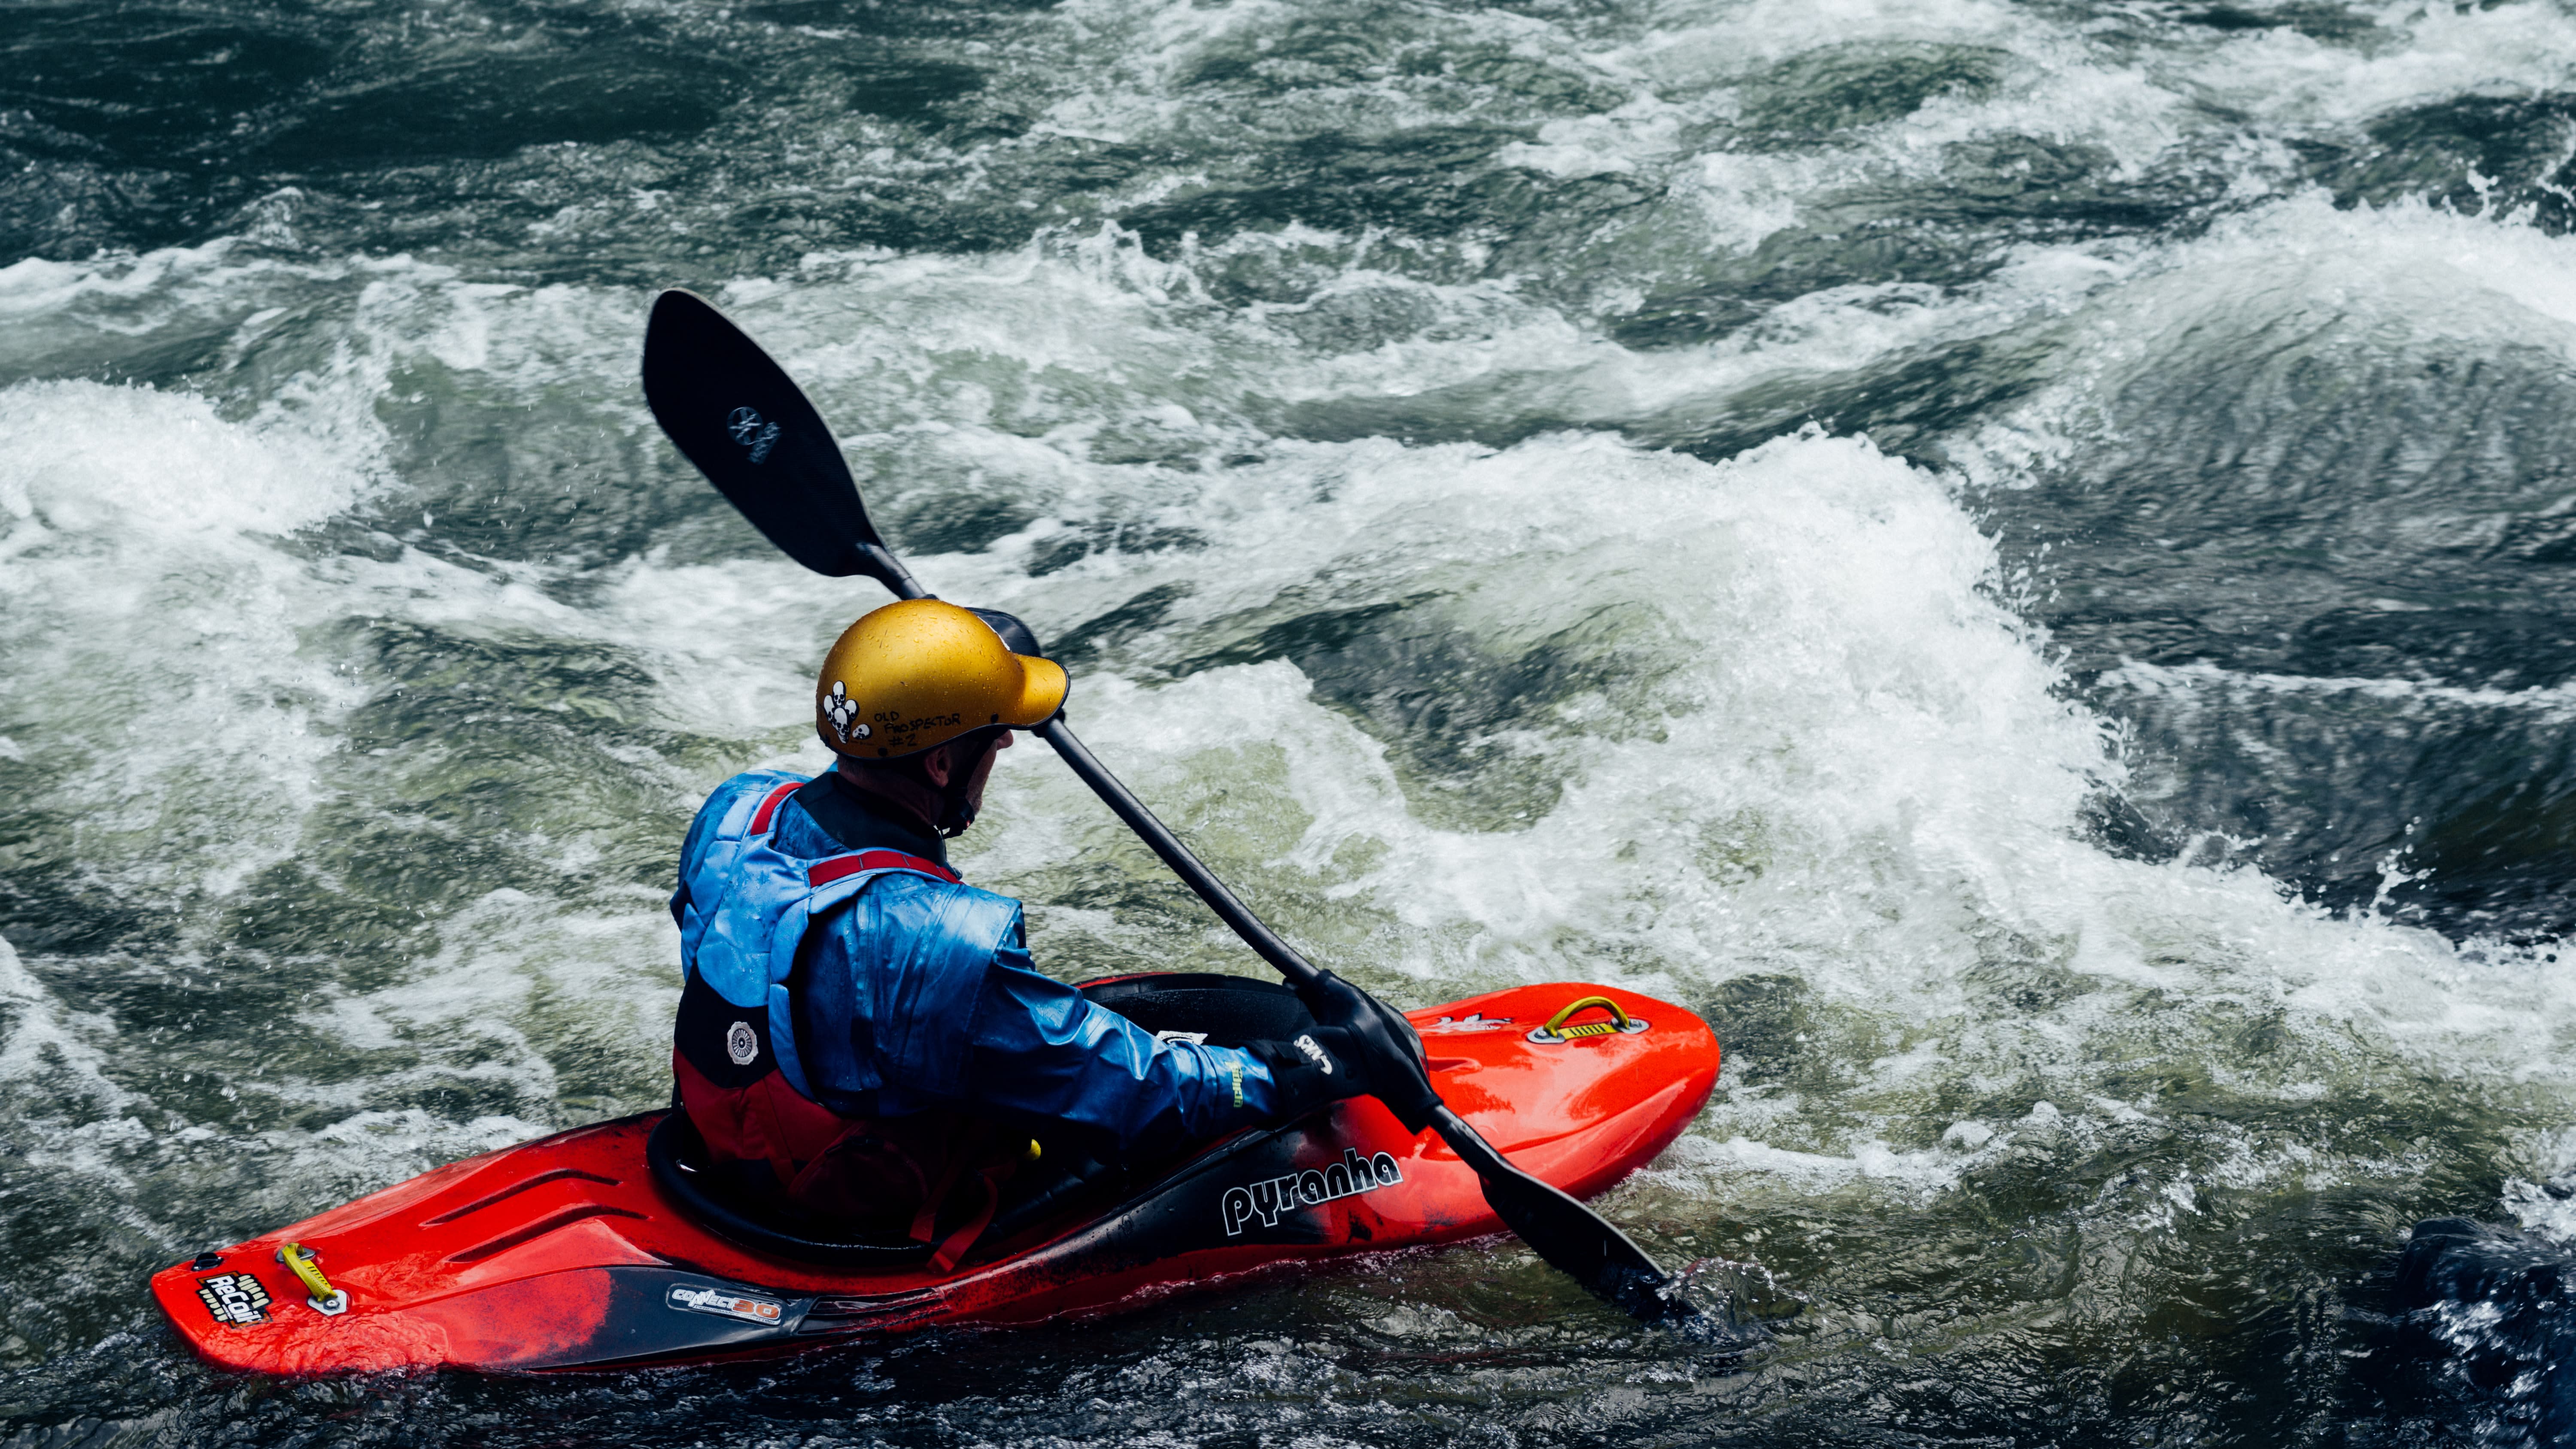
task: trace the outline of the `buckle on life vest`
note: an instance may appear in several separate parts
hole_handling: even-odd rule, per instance
[[[1649,1024],[1645,1019],[1632,1017],[1608,997],[1596,995],[1580,999],[1559,1010],[1543,1025],[1529,1032],[1526,1039],[1534,1044],[1551,1045],[1587,1037],[1617,1034],[1633,1034],[1646,1030]],[[1607,1022],[1590,1022],[1573,1026],[1565,1025],[1573,1016],[1595,1006],[1608,1011],[1613,1019]]]

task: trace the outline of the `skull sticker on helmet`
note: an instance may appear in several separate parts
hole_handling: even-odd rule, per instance
[[[829,695],[821,702],[822,708],[843,742],[849,741],[853,736],[853,727],[858,711],[857,703],[848,698],[843,681],[834,680]],[[863,738],[870,732],[866,724],[856,724],[855,733]]]

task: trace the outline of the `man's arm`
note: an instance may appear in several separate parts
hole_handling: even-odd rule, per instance
[[[1076,1122],[1106,1132],[1131,1150],[1168,1148],[1270,1120],[1281,1103],[1272,1070],[1250,1051],[1178,1041],[1167,1042],[1035,970],[1016,920],[985,974],[972,1021],[969,1069],[959,1084],[979,1104]]]
[[[1352,1072],[1309,1063],[1305,1047],[1269,1042],[1249,1050],[1156,1040],[1153,1034],[1033,969],[1019,903],[987,893],[929,882],[895,873],[871,885],[825,929],[811,971],[800,970],[798,1040],[806,1074],[822,1100],[840,1111],[908,1113],[935,1106],[990,1109],[1078,1123],[1113,1139],[1133,1157],[1151,1156],[1242,1127],[1296,1116],[1321,1102],[1369,1090]],[[1328,1058],[1337,1053],[1329,1029],[1315,1030]]]

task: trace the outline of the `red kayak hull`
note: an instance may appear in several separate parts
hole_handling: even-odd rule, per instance
[[[1358,1098],[1276,1129],[1228,1138],[1106,1211],[1098,1201],[979,1250],[951,1273],[924,1263],[856,1272],[741,1247],[684,1215],[647,1171],[645,1144],[661,1113],[610,1121],[449,1165],[313,1218],[159,1272],[151,1286],[168,1319],[202,1356],[226,1367],[287,1375],[440,1366],[518,1372],[707,1360],[939,1324],[1000,1325],[1095,1313],[1269,1267],[1485,1236],[1502,1231],[1472,1172],[1432,1134],[1407,1134],[1375,1100]],[[1412,1014],[1444,1100],[1523,1169],[1579,1198],[1598,1194],[1661,1152],[1700,1110],[1717,1082],[1721,1052],[1705,1023],[1676,1006],[1613,988],[1560,984],[1515,988]],[[1529,1034],[1571,1001],[1608,996],[1644,1029],[1540,1042]],[[346,1304],[339,1314],[322,1313],[277,1253],[288,1242],[303,1244]]]

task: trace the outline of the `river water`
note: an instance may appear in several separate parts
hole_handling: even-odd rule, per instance
[[[39,1445],[2516,1444],[2533,1434],[2532,1382],[2478,1383],[2397,1342],[2389,1267],[2412,1221],[2441,1212],[2558,1226],[2576,1153],[2576,896],[2576,9],[2557,5],[1536,0],[1490,8],[1355,0],[1067,0],[1058,6],[642,0],[20,0],[0,12],[0,1320],[0,1444]],[[1408,1006],[1525,980],[1614,980],[1705,1015],[1729,1053],[1706,1114],[1602,1208],[1666,1260],[1722,1259],[1765,1336],[1730,1349],[1634,1331],[1505,1241],[1150,1306],[1107,1323],[835,1349],[782,1365],[563,1379],[234,1380],[197,1365],[147,1303],[149,1271],[463,1155],[663,1101],[676,942],[660,904],[690,812],[713,782],[760,761],[819,767],[805,696],[823,645],[882,596],[778,558],[659,438],[635,383],[643,315],[664,285],[711,295],[797,374],[839,432],[882,526],[933,590],[1024,614],[1074,671],[1073,719],[1100,752],[1309,953]],[[961,860],[972,879],[1028,900],[1038,958],[1053,972],[1254,967],[1042,749],[1017,750]]]

